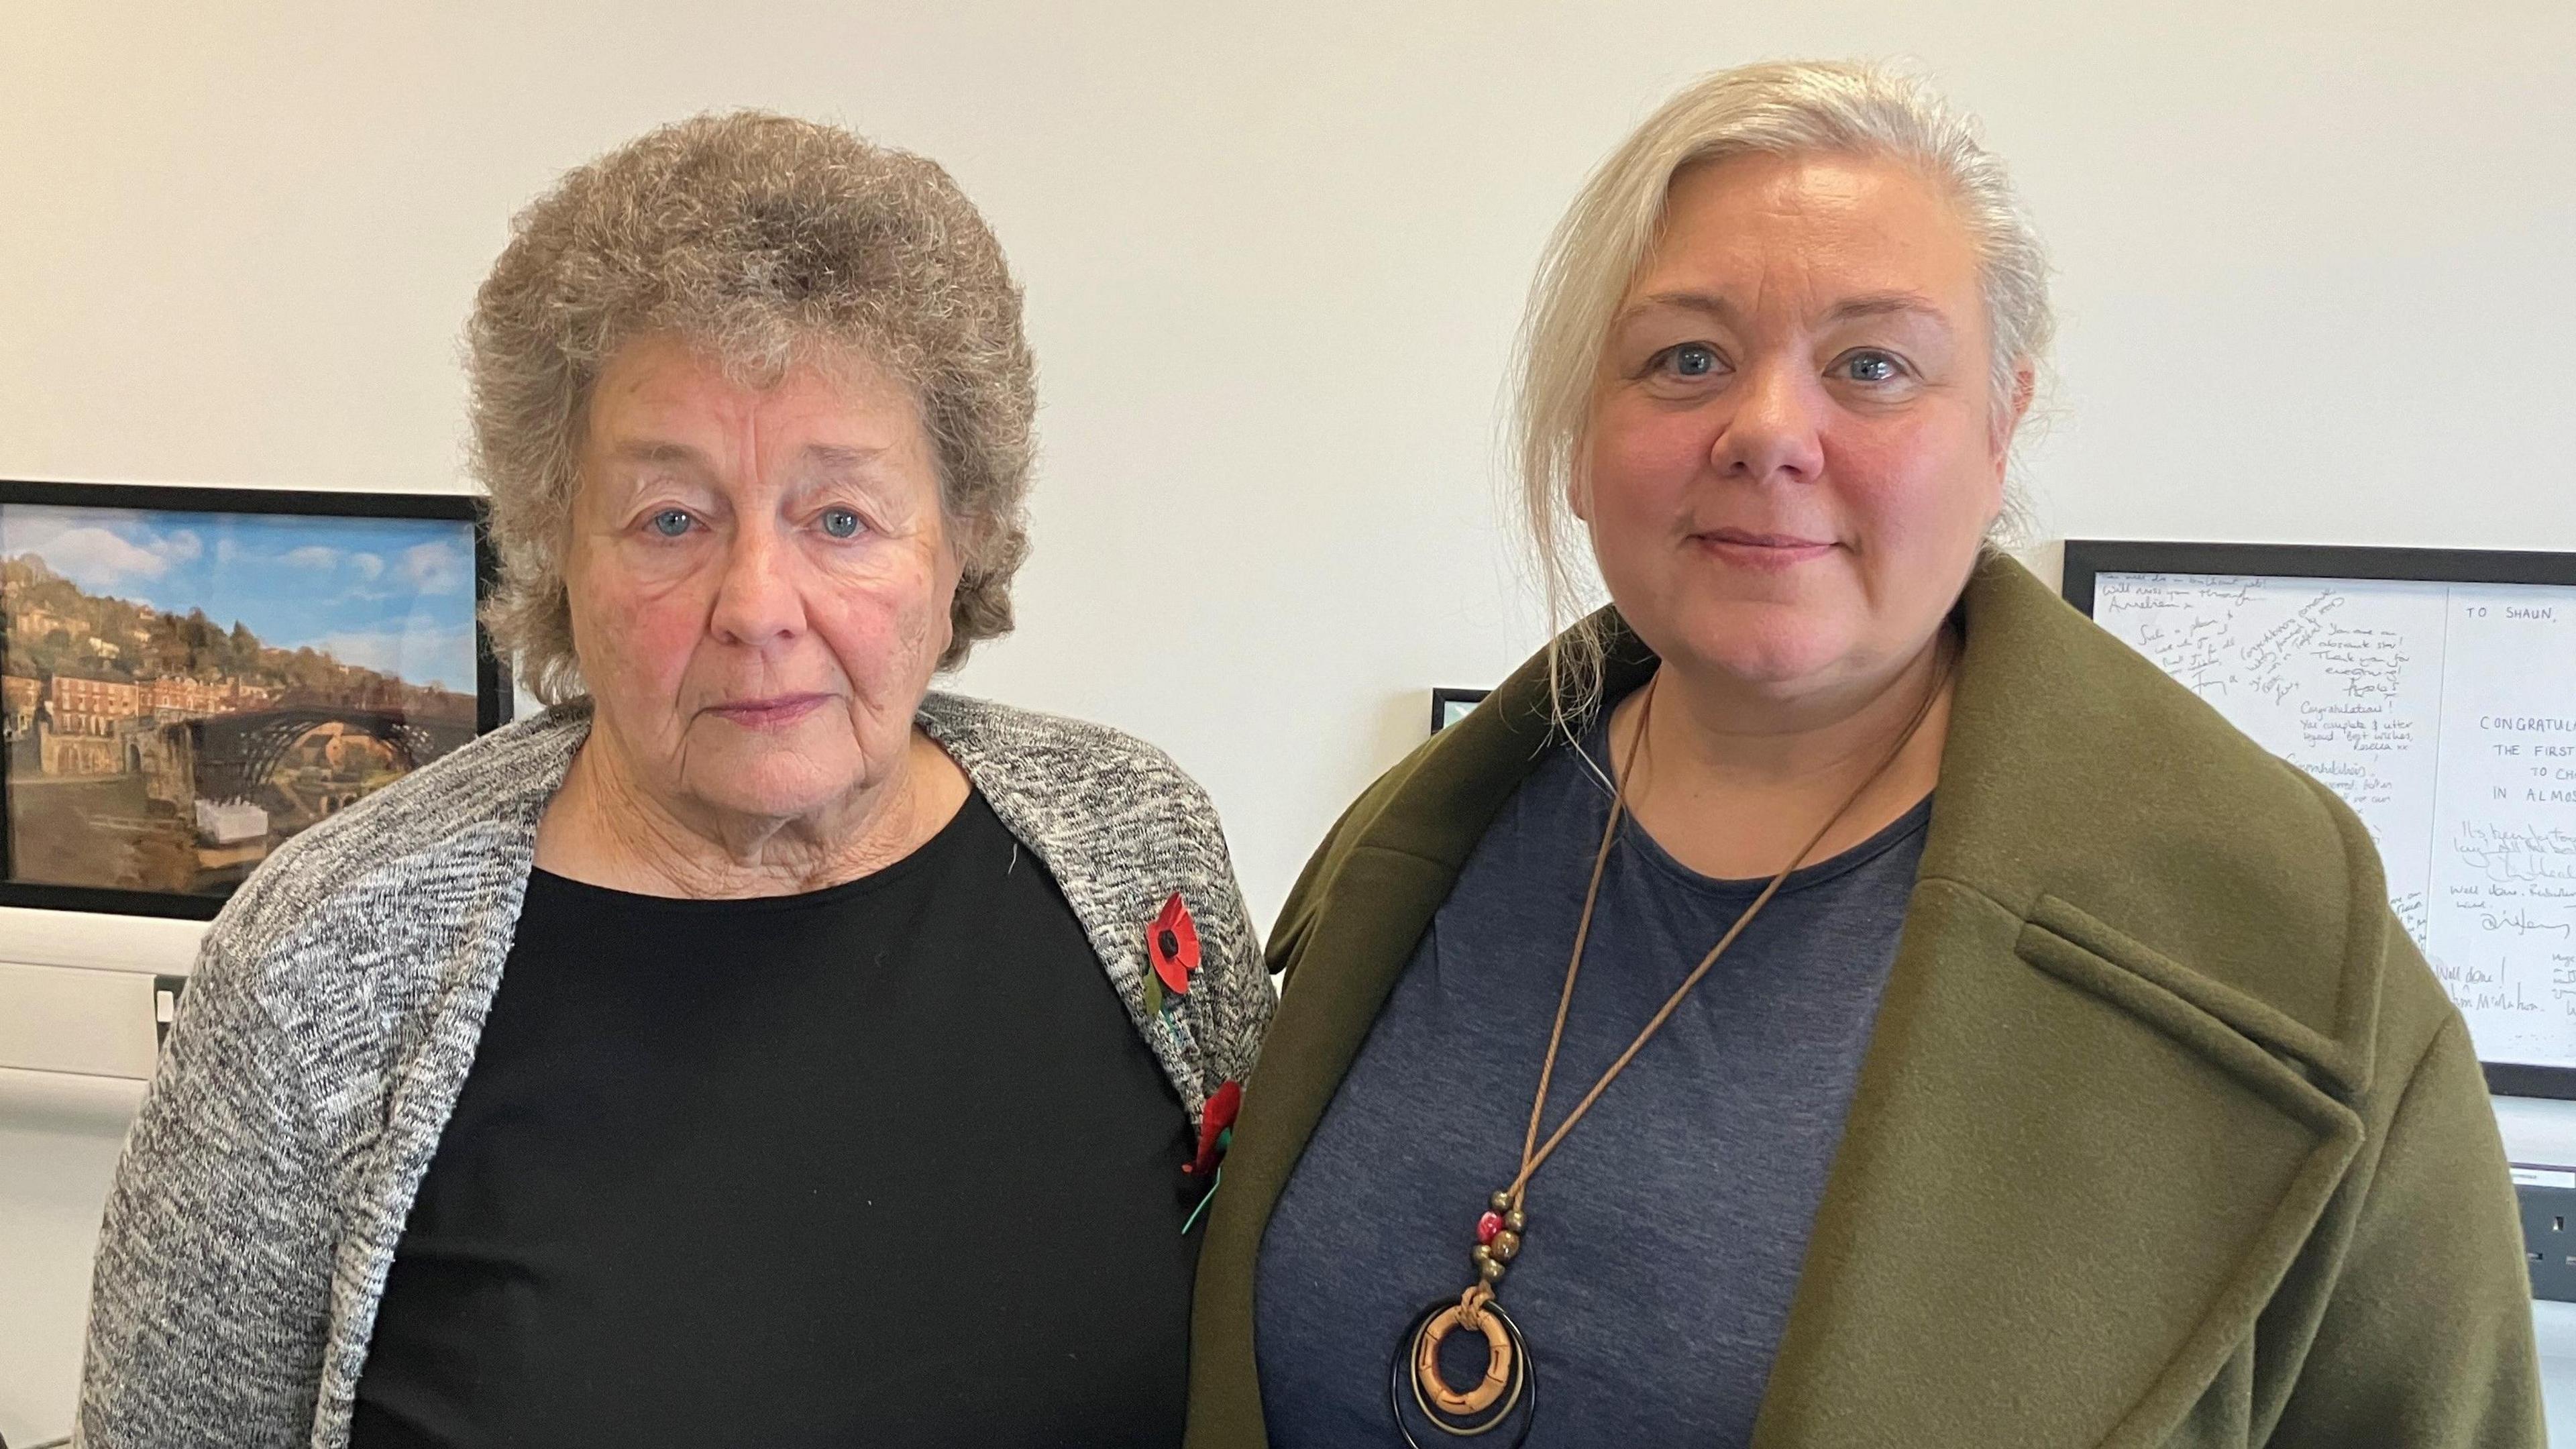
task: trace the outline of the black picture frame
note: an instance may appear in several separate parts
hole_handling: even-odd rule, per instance
[[[2576,553],[2560,552],[2326,545],[2250,544],[2121,540],[2067,540],[2061,596],[2091,618],[2097,578],[2101,573],[2173,573],[2457,583],[2576,586]]]
[[[1436,734],[1489,696],[1491,691],[1486,689],[1436,687],[1431,692],[1430,732]]]
[[[2149,573],[2484,584],[2526,584],[2576,587],[2576,552],[2088,539],[2066,541],[2061,596],[2091,618],[2100,574]],[[2576,1101],[2576,1068],[2483,1060],[2481,1065],[2491,1094]]]
[[[114,510],[119,512],[363,520],[411,520],[467,524],[473,547],[472,583],[475,689],[472,736],[488,733],[514,716],[515,703],[509,669],[496,653],[481,615],[499,572],[480,499],[469,495],[0,479],[0,511],[15,505]],[[17,845],[10,796],[13,756],[0,744],[0,906],[196,920],[212,920],[230,895],[52,883],[16,879],[11,854]],[[9,673],[10,627],[0,615],[0,677]]]

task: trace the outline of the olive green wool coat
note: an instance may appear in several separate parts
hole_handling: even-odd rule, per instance
[[[1758,1421],[1754,1445],[1972,1449],[2269,1445],[2295,1449],[2542,1444],[2532,1322],[2516,1212],[2480,1069],[2462,1020],[2391,913],[2373,846],[2353,813],[2004,559],[1981,564],[1962,600],[1966,640],[1931,825],[1895,962]],[[1385,999],[1479,836],[1549,742],[1544,656],[1376,783],[1345,815],[1298,881],[1269,947],[1272,968],[1290,973],[1213,1202],[1199,1275],[1188,1443],[1191,1449],[1255,1449],[1266,1444],[1255,1362],[1254,1262],[1275,1201]],[[1630,637],[1612,652],[1610,688],[1638,683],[1653,662]]]

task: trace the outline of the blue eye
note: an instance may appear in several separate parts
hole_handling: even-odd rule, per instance
[[[693,523],[690,516],[684,509],[670,508],[656,512],[649,521],[649,527],[659,536],[666,538],[677,538],[686,534]]]
[[[1844,360],[1842,367],[1843,375],[1850,380],[1865,383],[1880,383],[1896,380],[1903,372],[1902,365],[1886,353],[1874,351],[1865,351],[1851,355]]]
[[[856,538],[864,525],[856,511],[845,508],[828,508],[820,516],[821,527],[828,536],[838,539]]]
[[[1713,373],[1719,361],[1713,349],[1703,344],[1682,344],[1671,351],[1669,364],[1677,375],[1685,377],[1704,377]]]

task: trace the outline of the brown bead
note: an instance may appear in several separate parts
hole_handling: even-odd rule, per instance
[[[1479,1244],[1471,1250],[1471,1259],[1480,1269],[1494,1259],[1495,1255],[1493,1250],[1489,1245]]]
[[[1505,1265],[1495,1261],[1489,1256],[1478,1264],[1481,1277],[1487,1284],[1499,1284],[1505,1274]]]
[[[1525,1213],[1514,1207],[1504,1213],[1504,1227],[1509,1231],[1516,1234],[1526,1231],[1527,1221]]]
[[[1519,1234],[1506,1230],[1498,1234],[1487,1250],[1490,1256],[1497,1261],[1508,1263],[1516,1258],[1521,1242]]]
[[[1507,1190],[1497,1190],[1492,1196],[1490,1200],[1492,1208],[1498,1212],[1505,1212],[1512,1208],[1511,1194]]]

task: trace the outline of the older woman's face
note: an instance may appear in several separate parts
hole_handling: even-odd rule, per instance
[[[1834,157],[1738,157],[1685,172],[1671,188],[1665,232],[1625,297],[1607,345],[1576,509],[1587,521],[1613,601],[1657,654],[1780,696],[1885,676],[1923,647],[1954,600],[2001,505],[2011,419],[1990,398],[1988,336],[1972,244],[1950,206],[1910,170]]]
[[[676,805],[775,819],[824,810],[883,778],[904,759],[915,709],[946,646],[958,567],[944,527],[933,455],[909,393],[862,358],[828,369],[800,363],[767,389],[732,383],[712,361],[674,340],[653,337],[615,353],[594,387],[566,572],[577,654],[603,730],[644,786]]]

